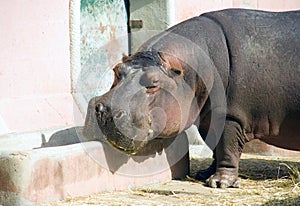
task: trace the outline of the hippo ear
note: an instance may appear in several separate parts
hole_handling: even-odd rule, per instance
[[[126,68],[124,63],[120,63],[118,64],[113,68],[114,74],[114,81],[112,86],[111,89],[117,85],[118,83],[122,78],[122,76],[124,76]]]
[[[159,52],[159,55],[163,62],[163,64],[166,70],[170,77],[174,77],[183,76],[183,72],[184,72],[182,61],[180,60],[176,57],[170,54],[162,52]]]
[[[122,56],[122,63],[123,63],[127,62],[130,58],[131,57],[123,53]]]
[[[119,64],[118,64],[113,68],[114,76],[114,80],[111,88],[109,89],[111,89],[117,85],[120,79],[119,68]]]

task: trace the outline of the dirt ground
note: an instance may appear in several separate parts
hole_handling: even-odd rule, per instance
[[[300,158],[293,158],[287,157],[283,158],[259,156],[255,155],[243,154],[240,164],[240,170],[239,174],[241,181],[241,188],[214,189],[208,187],[202,182],[195,181],[193,177],[199,169],[205,168],[211,161],[211,159],[191,159],[191,175],[184,180],[175,180],[131,189],[126,191],[106,192],[78,198],[68,199],[64,201],[48,204],[44,204],[44,206],[82,206],[87,205],[91,206],[102,205],[177,205],[267,205],[300,205],[300,174],[298,168],[300,168]]]

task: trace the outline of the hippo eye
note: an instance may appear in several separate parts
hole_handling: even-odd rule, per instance
[[[123,71],[122,70],[119,74],[119,79],[122,80],[126,77],[127,73]]]
[[[180,76],[182,74],[182,70],[177,69],[173,68],[171,68],[170,71],[170,76],[174,78],[175,77]]]

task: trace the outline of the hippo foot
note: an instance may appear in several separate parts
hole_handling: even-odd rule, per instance
[[[213,175],[206,181],[208,186],[215,188],[219,187],[220,188],[229,188],[227,187],[239,188],[240,186],[240,181],[239,181],[236,168],[218,168],[215,174]]]
[[[210,166],[209,168],[202,170],[198,171],[197,176],[196,174],[196,179],[201,180],[199,181],[204,181],[206,180],[214,174],[215,174],[216,170],[216,162],[214,161]]]

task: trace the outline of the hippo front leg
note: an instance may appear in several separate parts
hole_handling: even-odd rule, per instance
[[[209,186],[214,188],[218,187],[222,188],[233,187],[239,187],[240,183],[238,177],[238,170],[239,160],[246,140],[243,134],[243,130],[238,122],[230,120],[226,120],[223,134],[215,150],[216,166],[216,172],[212,176],[208,178],[207,182]]]

